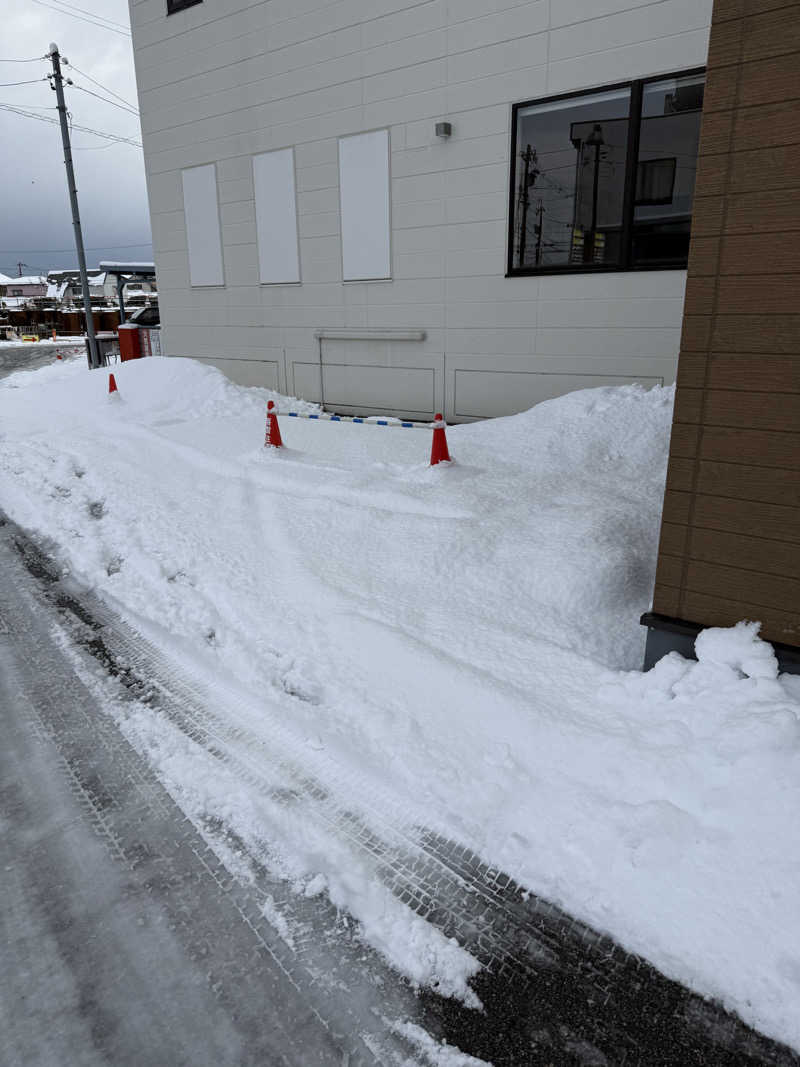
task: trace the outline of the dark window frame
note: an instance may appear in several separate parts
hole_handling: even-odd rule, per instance
[[[167,16],[173,14],[202,2],[202,0],[167,0]]]
[[[675,78],[687,78],[706,75],[706,67],[697,67],[610,84],[518,102],[512,105],[508,212],[506,277],[537,276],[558,274],[567,275],[687,269],[686,259],[663,262],[656,264],[633,264],[632,259],[636,185],[643,98],[645,86]],[[630,91],[628,139],[626,149],[626,168],[623,199],[623,216],[621,236],[622,260],[619,264],[570,264],[527,267],[518,267],[513,265],[517,166],[517,147],[518,111],[528,107],[565,100],[577,100],[600,93],[626,89]]]

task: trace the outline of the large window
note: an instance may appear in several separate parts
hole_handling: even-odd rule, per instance
[[[702,71],[672,77],[639,81],[594,92],[517,105],[513,108],[512,163],[508,273],[541,273],[685,267],[687,261],[704,84]]]
[[[202,2],[202,0],[167,0],[167,13],[168,15]]]

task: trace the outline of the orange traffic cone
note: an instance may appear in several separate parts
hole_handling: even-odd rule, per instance
[[[275,406],[273,401],[269,401],[267,407],[267,425],[265,439],[265,447],[269,446],[274,447],[282,447],[282,442]]]
[[[109,376],[109,380],[108,391],[109,395],[113,394],[118,393],[118,388],[116,383],[114,374],[110,372]]]
[[[430,465],[435,465],[441,462],[450,462],[451,458],[449,453],[447,444],[444,419],[441,413],[436,413],[433,425],[433,436]]]

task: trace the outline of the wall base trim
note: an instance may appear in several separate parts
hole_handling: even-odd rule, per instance
[[[694,642],[697,635],[705,627],[698,624],[664,616],[651,612],[645,612],[639,620],[648,630],[643,669],[649,671],[660,658],[672,651],[676,651],[686,658],[696,659],[694,648]],[[800,674],[800,648],[771,641],[781,673]]]

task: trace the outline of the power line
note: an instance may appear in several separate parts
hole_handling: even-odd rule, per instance
[[[139,118],[139,112],[127,106],[116,102],[77,84],[72,81],[71,88],[77,89],[86,93],[100,100],[118,108]]]
[[[64,253],[74,251],[74,246],[68,248],[56,249],[52,248],[46,249],[25,249],[19,248],[0,250],[0,254],[13,254],[21,252],[29,254]],[[143,248],[150,247],[151,242],[144,242],[137,244],[132,244],[114,245],[108,244],[101,246],[87,247],[86,251],[95,251],[116,250],[132,248]]]
[[[31,59],[22,59],[14,58],[0,59],[0,63],[26,63],[35,62],[48,58],[45,56],[38,56]]]
[[[127,27],[123,24],[117,22],[106,17],[79,7],[68,2],[68,0],[55,0],[59,5],[90,16],[91,17],[108,23],[112,26],[119,28],[127,32]]]
[[[49,9],[69,16],[95,26],[118,34],[130,38],[131,34],[125,30],[119,29],[92,18],[87,17],[67,8],[55,6],[42,0],[33,0],[33,2]]]
[[[95,85],[131,108],[136,108],[129,101],[122,97],[110,88],[97,80],[95,78],[68,61],[64,61],[70,68],[87,79]]]
[[[105,132],[73,123],[72,128],[78,131],[87,133],[107,140],[130,145],[142,149],[142,143],[133,139]],[[5,103],[0,103],[0,109],[26,117],[52,124],[59,125],[59,119],[46,115],[40,115],[28,110]]]
[[[14,82],[10,83],[0,83],[0,87],[8,87],[33,84],[43,81],[48,80],[46,75],[41,78],[27,80]]]

